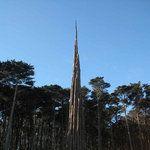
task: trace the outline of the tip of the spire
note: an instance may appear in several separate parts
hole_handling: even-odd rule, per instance
[[[76,40],[77,38],[77,34],[78,30],[77,25],[77,20],[75,20],[75,26],[76,36]]]
[[[75,20],[75,28],[77,28],[77,20]]]

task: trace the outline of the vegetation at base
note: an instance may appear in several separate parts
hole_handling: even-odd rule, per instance
[[[68,122],[68,108],[69,104],[70,90],[57,85],[45,85],[41,87],[34,87],[34,67],[31,65],[21,61],[9,60],[4,62],[0,62],[0,149],[21,150],[66,150],[66,141]],[[141,84],[141,82],[118,86],[111,94],[108,90],[111,85],[105,81],[103,77],[96,77],[90,80],[91,90],[84,86],[81,90],[81,97],[84,101],[84,108],[85,126],[84,133],[86,150],[150,150],[150,84]]]

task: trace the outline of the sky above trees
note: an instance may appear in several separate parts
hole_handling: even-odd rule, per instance
[[[58,84],[65,87],[69,87],[71,83],[72,68],[73,60],[73,54],[75,34],[74,21],[78,20],[79,36],[79,49],[81,65],[81,71],[82,85],[87,85],[90,79],[96,76],[104,76],[106,81],[111,83],[113,89],[114,88],[119,85],[126,84],[133,82],[141,81],[144,83],[150,83],[149,80],[150,68],[149,70],[150,63],[149,59],[150,53],[150,1],[146,0],[128,0],[124,1],[114,0],[105,0],[101,1],[97,0],[94,1],[88,0],[79,1],[81,0],[72,1],[64,0],[60,1],[56,0],[34,0],[30,1],[19,0],[9,1],[2,0],[0,6],[0,60],[3,61],[10,59],[23,60],[35,66],[35,75],[36,85],[53,84]]]

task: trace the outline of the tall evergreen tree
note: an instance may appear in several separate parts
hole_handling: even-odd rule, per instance
[[[6,140],[4,144],[4,150],[8,150],[10,149],[10,145],[12,133],[12,127],[13,117],[15,106],[17,93],[18,89],[18,85],[33,85],[33,83],[32,76],[34,75],[33,66],[30,65],[21,61],[17,61],[13,60],[12,61],[0,62],[0,83],[4,85],[8,85],[12,87],[15,86],[15,91],[14,95],[13,100],[11,111],[8,123],[8,126],[6,136]]]

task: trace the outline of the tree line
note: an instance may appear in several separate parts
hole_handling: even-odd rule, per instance
[[[66,150],[66,145],[68,122],[68,115],[70,92],[70,88],[64,88],[58,85],[44,85],[40,87],[34,86],[34,66],[22,61],[9,60],[0,62],[0,149],[5,150]],[[150,84],[142,84],[141,82],[118,86],[114,91],[110,93],[109,89],[111,85],[104,80],[104,77],[95,77],[89,81],[90,89],[84,86],[81,88],[80,95],[84,102],[84,138],[85,150],[148,150],[150,149]]]

